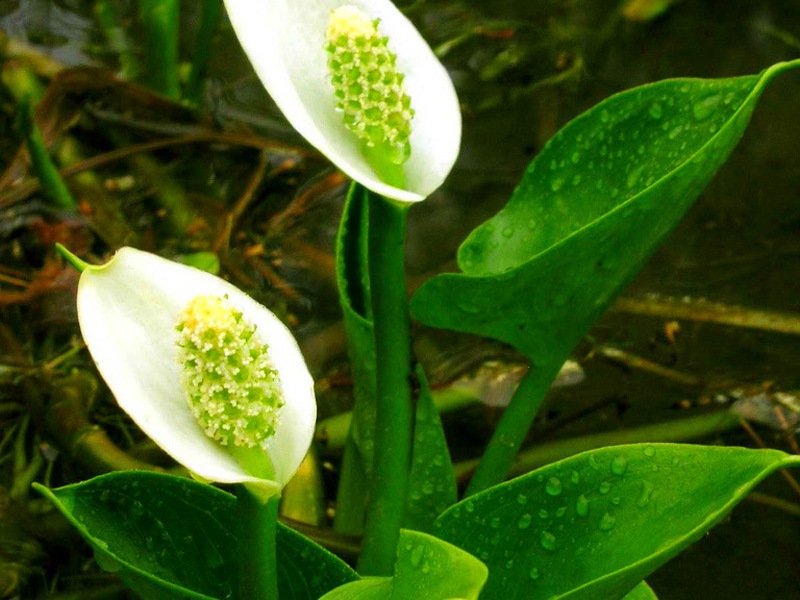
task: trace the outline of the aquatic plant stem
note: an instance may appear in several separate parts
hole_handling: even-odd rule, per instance
[[[177,100],[179,95],[178,68],[178,48],[179,4],[178,0],[139,0],[140,15],[145,33],[145,68],[143,74],[149,87],[153,90],[173,100]]]
[[[195,40],[190,71],[184,94],[184,99],[193,104],[198,104],[201,96],[203,79],[205,75],[211,52],[211,43],[218,28],[222,11],[222,0],[203,0],[200,24]]]
[[[465,492],[466,497],[487,489],[504,481],[528,432],[537,412],[561,365],[542,365],[530,368],[523,378],[503,415]]]
[[[376,423],[374,460],[369,489],[370,493],[359,570],[362,575],[392,576],[403,517],[410,468],[414,409],[411,393],[411,356],[410,323],[404,267],[404,238],[408,206],[369,193],[369,268],[376,357]]]
[[[276,540],[278,509],[280,502],[280,495],[274,495],[265,500],[252,493],[244,484],[236,485],[238,536],[239,551],[238,556],[237,600],[251,600],[278,599],[276,550]]]
[[[43,192],[52,203],[59,208],[74,211],[77,205],[48,152],[41,132],[36,125],[33,106],[27,100],[19,103],[19,124],[31,161],[32,168],[40,182]]]

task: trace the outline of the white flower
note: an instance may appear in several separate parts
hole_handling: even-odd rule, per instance
[[[270,95],[299,133],[353,179],[378,194],[407,203],[422,200],[442,184],[454,164],[460,147],[461,121],[458,100],[448,74],[410,21],[388,0],[225,0],[228,15],[242,46]],[[398,163],[399,178],[382,170],[381,163]],[[383,159],[374,157],[376,144]],[[388,147],[381,151],[381,141],[388,140]]]
[[[98,368],[121,407],[152,440],[200,479],[223,483],[243,483],[262,498],[279,492],[301,464],[312,439],[316,414],[313,382],[293,335],[274,314],[229,283],[208,273],[130,248],[122,248],[106,266],[84,268],[78,287],[78,316],[84,340]]]

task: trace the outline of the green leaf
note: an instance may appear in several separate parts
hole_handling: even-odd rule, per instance
[[[767,83],[781,72],[800,66],[800,61],[776,64],[759,75],[716,80],[678,79],[649,84],[613,96],[570,122],[550,140],[531,164],[506,207],[474,231],[459,249],[458,263],[462,273],[435,276],[416,292],[410,307],[415,318],[427,325],[478,334],[507,342],[530,357],[534,365],[561,366],[568,353],[683,216],[738,142]]]
[[[780,467],[800,466],[800,458],[777,451],[667,444],[637,444],[590,451],[553,464],[468,498],[446,511],[436,522],[434,534],[482,559],[491,572],[481,598],[485,600],[517,598],[521,592],[550,600],[618,600],[656,569],[698,539],[725,516],[760,480]]]
[[[489,488],[504,479],[550,385],[570,351],[676,225],[739,141],[766,85],[781,72],[800,66],[800,60],[775,65],[759,75],[716,80],[685,79],[669,80],[639,87],[613,96],[570,122],[550,140],[531,164],[506,207],[472,233],[459,249],[458,263],[462,273],[438,275],[424,284],[411,299],[411,313],[416,319],[431,326],[482,335],[509,343],[529,357],[531,365],[503,416],[467,489],[467,495]]]
[[[648,586],[646,582],[642,582],[624,596],[623,600],[658,600],[658,599],[654,591]]]
[[[440,418],[433,401],[429,384],[421,366],[417,365],[416,375],[420,388],[415,419],[412,466],[409,480],[408,495],[404,524],[407,528],[426,532],[430,531],[434,521],[442,512],[457,501],[457,482]]]
[[[337,281],[348,343],[348,351],[353,376],[355,401],[351,430],[354,441],[362,456],[364,467],[368,473],[371,469],[374,445],[376,384],[374,331],[370,313],[371,302],[367,259],[368,191],[356,183],[350,187],[337,239]]]
[[[477,599],[488,573],[484,564],[468,553],[435,537],[417,531],[401,530],[394,578],[370,578],[347,584],[325,595],[321,600],[415,600],[419,599],[432,600],[460,599],[469,600]]]
[[[187,479],[156,473],[128,471],[107,474],[88,481],[52,490],[36,484],[38,491],[53,502],[92,547],[100,567],[117,573],[130,588],[149,600],[187,598],[195,599],[230,598],[236,571],[235,498],[213,487]],[[279,524],[277,543],[279,588],[282,600],[315,600],[328,591],[358,576],[336,557],[303,536]]]
[[[218,255],[214,252],[206,251],[202,251],[189,254],[179,255],[175,257],[176,261],[181,263],[213,274],[218,276],[220,269],[220,261]]]

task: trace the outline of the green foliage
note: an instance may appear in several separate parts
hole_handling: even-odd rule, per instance
[[[36,489],[55,504],[91,546],[100,567],[118,574],[127,585],[143,597],[155,600],[229,598],[234,585],[237,546],[234,497],[213,487],[183,478],[154,473],[129,471],[109,474],[81,483],[53,490],[37,485]],[[328,591],[357,577],[351,569],[336,557],[298,533],[279,525],[277,540],[278,580],[281,600],[315,600]]]
[[[411,307],[414,317],[428,325],[478,334],[505,341],[527,354],[535,364],[561,360],[677,223],[738,142],[767,83],[784,70],[799,66],[798,62],[777,64],[759,75],[716,80],[680,79],[663,81],[635,88],[607,99],[566,125],[534,159],[506,207],[471,233],[458,252],[458,264],[463,273],[439,275],[427,282],[414,296]]]
[[[664,444],[640,444],[595,450],[557,462],[460,502],[438,518],[433,533],[478,557],[489,567],[489,579],[481,597],[487,600],[519,597],[520,590],[529,590],[532,596],[557,600],[618,600],[640,582],[643,578],[695,541],[720,520],[763,478],[781,467],[800,466],[800,458],[777,451]]]
[[[390,578],[369,578],[347,584],[325,595],[322,600],[385,600],[389,598],[396,600],[409,600],[421,598],[428,600],[443,600],[457,598],[467,600],[476,600],[488,575],[486,567],[475,557],[435,537],[415,531],[401,530],[394,576]]]
[[[622,599],[625,600],[659,600],[652,589],[648,586],[646,582],[641,582]]]
[[[429,532],[435,519],[447,508],[457,502],[457,484],[454,470],[438,413],[434,404],[429,385],[421,367],[417,365],[416,374],[420,386],[415,419],[412,464],[409,483],[407,504],[404,521],[405,528]]]
[[[376,390],[374,329],[370,313],[371,303],[366,242],[368,235],[369,192],[355,183],[350,189],[341,222],[337,244],[337,273],[346,329],[348,333],[348,347],[355,385],[355,402],[351,434],[357,452],[359,460],[349,468],[362,469],[368,474],[371,470],[376,422],[375,402]],[[420,387],[415,418],[413,454],[406,512],[404,523],[407,527],[427,532],[437,515],[456,501],[456,480],[441,423],[433,402],[424,372],[418,367],[415,374]],[[339,502],[362,502],[363,492],[346,498],[339,496]]]
[[[737,144],[765,87],[778,73],[800,66],[800,61],[776,64],[759,75],[715,80],[681,79],[663,81],[628,90],[607,99],[569,123],[537,155],[505,208],[474,231],[459,249],[458,264],[462,273],[437,275],[419,289],[410,303],[413,316],[427,325],[485,336],[509,343],[531,358],[531,368],[500,425],[469,492],[478,491],[502,480],[555,374],[575,345],[679,221]]]

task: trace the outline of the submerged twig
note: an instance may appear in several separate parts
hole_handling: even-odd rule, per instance
[[[657,295],[643,298],[620,297],[611,308],[615,311],[671,319],[680,319],[763,330],[792,335],[800,335],[800,315],[780,312],[755,309],[709,301],[704,299],[661,297]]]

